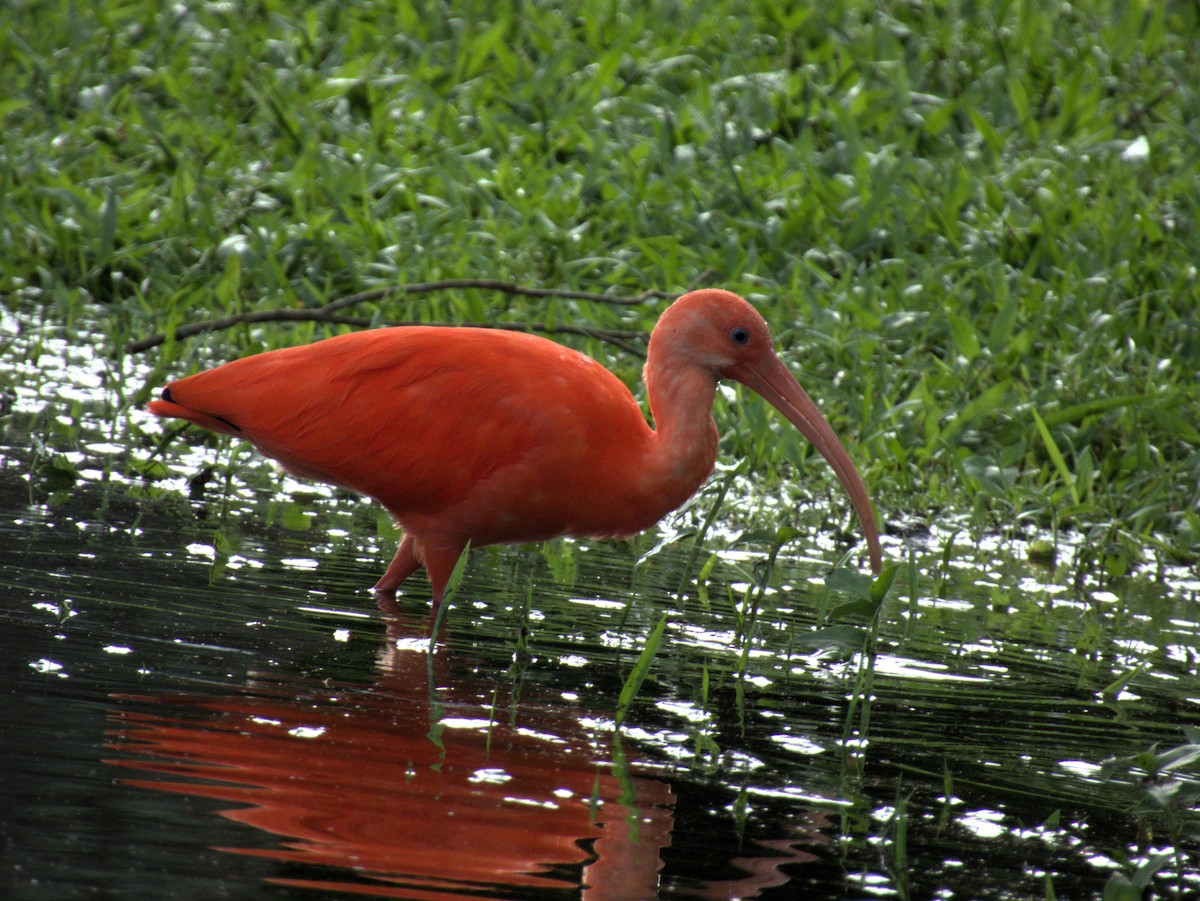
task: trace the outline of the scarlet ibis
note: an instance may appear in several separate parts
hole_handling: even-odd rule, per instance
[[[148,408],[159,416],[180,418],[213,431],[243,438],[295,475],[344,486],[380,501],[402,527],[402,541],[375,590],[392,594],[408,576],[424,565],[437,605],[464,546],[532,542],[558,537],[626,537],[650,527],[689,498],[713,471],[719,440],[711,409],[720,379],[739,381],[765,398],[814,445],[836,472],[862,523],[873,572],[881,571],[882,556],[869,494],[851,459],[818,408],[774,352],[767,323],[747,301],[728,291],[709,289],[684,294],[665,311],[651,334],[644,373],[653,429],[626,385],[593,359],[541,337],[504,330],[410,326],[362,331],[247,357],[171,382]]]

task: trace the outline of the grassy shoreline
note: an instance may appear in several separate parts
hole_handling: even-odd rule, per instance
[[[634,297],[649,289],[679,292],[699,282],[741,291],[761,306],[794,369],[853,448],[885,518],[968,510],[983,528],[1020,528],[1022,523],[1084,531],[1111,571],[1154,557],[1195,562],[1200,551],[1200,227],[1200,15],[1193,4],[1021,4],[947,5],[843,1],[817,9],[749,3],[524,5],[319,3],[301,9],[269,0],[253,4],[35,3],[0,10],[0,241],[1,302],[106,336],[116,359],[127,341],[198,319],[257,310],[313,308],[353,292],[448,278],[484,278]],[[538,322],[648,332],[663,302],[632,307],[461,290],[361,305],[352,313],[378,320]],[[751,457],[757,470],[782,477],[805,451],[760,404],[718,406],[725,455]],[[243,326],[153,350],[161,373],[322,335],[317,325]],[[629,384],[636,383],[640,359],[592,339],[560,338],[604,358]],[[130,386],[125,403],[141,403],[153,385]]]

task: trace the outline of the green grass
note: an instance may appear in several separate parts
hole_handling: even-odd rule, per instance
[[[307,309],[356,291],[448,278],[485,278],[630,296],[709,283],[744,292],[762,306],[788,359],[854,449],[885,518],[968,511],[975,529],[1051,526],[1088,532],[1097,560],[1196,559],[1200,545],[1200,278],[1200,87],[1200,13],[1194,3],[771,3],[519,3],[495,13],[489,3],[127,3],[28,2],[0,9],[0,297],[104,342],[117,363],[127,341],[198,319],[278,308]],[[392,298],[345,311],[376,320],[511,321],[649,330],[662,304],[634,308],[464,290]],[[804,495],[827,489],[832,477],[814,465],[796,485],[792,466],[807,450],[763,404],[717,409],[727,454],[750,457],[757,472]],[[151,350],[162,374],[324,334],[319,325],[249,325]],[[573,339],[635,384],[641,360],[596,341]],[[141,403],[154,385],[126,385],[125,403]]]

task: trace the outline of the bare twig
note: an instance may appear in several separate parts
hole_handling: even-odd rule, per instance
[[[387,321],[382,324],[387,327],[397,327],[423,325],[435,327],[466,327],[485,328],[547,334],[571,334],[592,338],[612,345],[632,355],[644,358],[646,354],[645,350],[627,342],[646,338],[646,333],[638,330],[617,330],[568,325],[546,325],[541,323],[508,321],[502,322],[467,322],[455,323],[415,321],[405,322]]]
[[[361,317],[340,316],[327,314],[323,308],[311,309],[289,309],[255,311],[181,325],[174,330],[173,336],[175,340],[181,340],[206,332],[228,329],[240,324],[273,321],[316,321],[362,327],[371,326],[371,320]],[[165,343],[168,335],[160,332],[138,340],[128,342],[124,348],[126,353],[140,353]]]
[[[620,305],[637,305],[652,299],[669,299],[674,296],[668,292],[649,290],[633,298],[599,293],[522,286],[514,283],[487,279],[448,279],[434,282],[417,283],[373,290],[345,296],[313,309],[285,308],[255,311],[191,323],[177,327],[173,334],[175,340],[181,340],[204,332],[228,329],[240,324],[274,321],[310,321],[349,325],[364,328],[375,324],[373,320],[362,317],[336,315],[337,311],[359,304],[380,301],[393,296],[426,293],[441,290],[468,289],[491,290],[514,295],[588,301]],[[532,332],[578,334],[602,340],[638,356],[644,356],[644,352],[625,342],[642,336],[640,332],[599,329],[576,326],[547,326],[534,323],[487,323],[461,323],[461,324]],[[129,343],[124,347],[127,353],[139,353],[165,343],[166,333],[158,333]],[[386,322],[385,325],[407,325],[420,323]]]
[[[328,303],[322,309],[335,310],[360,303],[381,300],[393,294],[419,294],[445,290],[489,290],[513,295],[522,296],[580,300],[626,306],[640,305],[651,299],[673,299],[672,293],[656,290],[648,290],[633,298],[601,293],[524,286],[502,280],[461,278],[411,284],[376,290],[348,296]]]

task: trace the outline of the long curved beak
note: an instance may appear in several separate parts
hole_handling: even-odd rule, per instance
[[[850,456],[811,398],[779,358],[772,353],[764,356],[753,368],[747,367],[729,375],[761,395],[804,435],[831,466],[849,497],[860,521],[867,542],[872,572],[878,574],[882,568],[882,554],[876,526],[874,509],[866,487]]]

